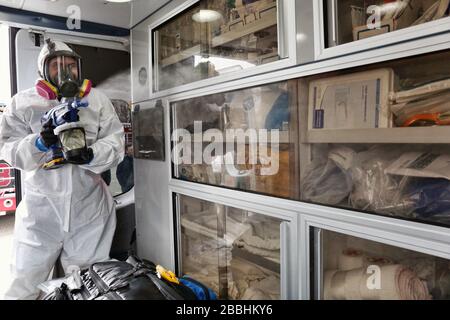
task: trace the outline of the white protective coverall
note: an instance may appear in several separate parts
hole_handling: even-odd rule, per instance
[[[64,270],[71,266],[84,267],[95,262],[108,260],[116,223],[115,206],[111,193],[99,174],[118,165],[124,158],[124,130],[109,99],[94,88],[86,98],[89,103],[88,108],[81,108],[79,113],[80,121],[85,129],[87,144],[93,149],[94,159],[87,165],[77,165],[67,164],[61,168],[47,171],[41,168],[45,153],[40,151],[35,144],[42,127],[41,118],[45,112],[58,105],[58,100],[49,101],[39,96],[35,87],[16,94],[2,118],[0,128],[0,157],[16,168],[21,169],[24,185],[24,196],[16,211],[10,286],[5,295],[5,299],[36,299],[39,293],[37,286],[47,279],[59,256]],[[41,53],[39,68],[42,73],[44,60]]]

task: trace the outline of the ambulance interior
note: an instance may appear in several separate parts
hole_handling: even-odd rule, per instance
[[[0,0],[0,112],[15,93],[34,86],[37,76],[37,58],[46,38],[64,41],[83,57],[83,75],[110,98],[125,129],[126,155],[120,166],[101,175],[115,197],[117,226],[110,257],[122,261],[132,252],[169,268],[179,275],[189,275],[213,290],[220,299],[339,299],[450,299],[450,282],[449,145],[450,5],[449,0],[422,0],[406,7],[412,1],[352,0],[295,1],[291,0],[123,0]],[[214,144],[194,140],[212,128],[228,142],[225,131],[254,129],[279,131],[277,150],[263,155],[254,153],[259,162],[249,164],[250,148],[244,148],[244,165],[234,166],[236,153],[221,151],[207,164],[177,163],[171,158],[179,145],[171,133],[180,129],[201,152]],[[22,197],[21,173],[0,160],[0,298],[6,287],[15,210]],[[392,5],[381,21],[382,28],[374,29],[365,25],[368,11],[373,4]],[[198,24],[198,9],[225,11],[223,24]],[[383,290],[366,289],[367,269],[376,264],[383,275]],[[426,112],[446,116],[441,119],[423,119],[424,104]],[[275,174],[263,175],[273,162],[279,163]],[[401,166],[426,166],[437,163],[430,171]],[[407,13],[399,19],[398,2]],[[60,266],[55,266],[55,275],[61,275]],[[402,108],[411,102],[414,108]],[[272,145],[271,136],[265,145]]]
[[[50,38],[68,43],[83,59],[83,76],[93,82],[93,87],[100,89],[110,98],[124,127],[128,152],[123,162],[116,168],[102,175],[115,199],[117,210],[117,225],[111,257],[118,259],[125,259],[131,248],[135,248],[134,192],[131,126],[130,28],[157,10],[168,1],[138,1],[119,3],[98,0],[94,1],[72,0],[51,1],[41,0],[11,1],[0,1],[0,40],[2,49],[0,53],[0,109],[1,113],[14,94],[34,86],[38,75],[37,58],[46,38]],[[20,203],[21,189],[21,173],[1,160],[0,221],[0,297],[4,291],[9,271],[15,208]],[[81,18],[79,29],[76,24],[72,29],[68,29],[67,23],[69,16]]]

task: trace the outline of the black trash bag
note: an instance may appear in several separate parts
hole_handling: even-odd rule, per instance
[[[65,284],[51,293],[44,297],[44,300],[197,300],[195,293],[185,285],[168,280],[164,277],[159,276],[154,263],[131,256],[125,261],[111,261],[95,263],[88,268],[80,271],[80,277],[82,281],[82,285],[80,289],[69,290]]]

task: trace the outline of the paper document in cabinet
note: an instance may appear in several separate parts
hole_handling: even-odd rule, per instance
[[[392,117],[389,108],[389,94],[393,86],[393,71],[390,69],[380,69],[376,70],[323,79],[311,82],[309,96],[309,129],[351,129],[374,128],[386,128],[392,126]]]
[[[418,152],[409,152],[404,154],[391,164],[385,171],[388,174],[405,176],[429,178],[442,178],[450,180],[450,154],[438,154],[430,152],[426,153]]]

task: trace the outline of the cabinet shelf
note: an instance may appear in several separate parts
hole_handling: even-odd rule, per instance
[[[271,260],[262,256],[252,253],[244,249],[239,247],[234,243],[229,243],[231,251],[233,258],[240,258],[248,262],[250,262],[258,266],[266,269],[279,275],[280,269],[280,263],[275,260]],[[188,236],[196,236],[200,235],[211,239],[212,240],[217,241],[218,237],[216,231],[208,228],[195,222],[189,221],[185,219],[180,219],[182,220],[181,224],[185,229],[184,234]]]
[[[266,29],[275,25],[277,25],[277,16],[275,11],[272,13],[264,16],[259,19],[245,25],[236,30],[229,31],[221,35],[212,38],[212,47],[214,48],[235,40],[239,39],[247,35]]]
[[[274,273],[277,274],[281,273],[280,272],[280,263],[276,262],[277,261],[270,260],[262,256],[257,255],[236,246],[233,246],[232,253],[233,258],[239,258],[251,263],[252,263],[257,266],[269,270]]]
[[[288,131],[279,131],[279,143],[282,144],[287,144],[292,143],[291,139],[290,138],[290,132]],[[203,133],[201,134],[191,134],[191,142],[195,143],[197,142],[201,142],[206,143],[213,142],[213,139],[209,140],[208,139],[204,139]],[[271,138],[270,131],[268,131],[268,137],[267,142],[271,144]],[[227,140],[225,136],[224,143],[233,142],[232,140]],[[259,139],[255,143],[259,143]],[[249,144],[247,140],[245,144]]]
[[[434,127],[421,127],[399,128],[358,129],[339,129],[329,130],[317,129],[309,130],[302,139],[302,143],[382,143],[394,143],[417,144],[425,143],[430,144],[443,144],[450,143],[450,126],[438,126]]]
[[[228,32],[220,36],[214,37],[212,40],[212,47],[214,48],[224,44],[230,42],[248,35],[275,25],[277,24],[276,14],[272,15],[272,14],[244,26],[238,30]],[[197,54],[200,55],[201,53],[201,45],[196,45],[196,46],[189,48],[164,59],[162,59],[160,63],[162,67],[171,65],[186,59]],[[268,55],[272,56],[273,54]]]
[[[190,48],[179,52],[179,53],[173,55],[164,59],[160,62],[161,66],[167,66],[172,65],[176,63],[198,54],[200,55],[201,51],[201,45],[197,45],[195,46]]]

